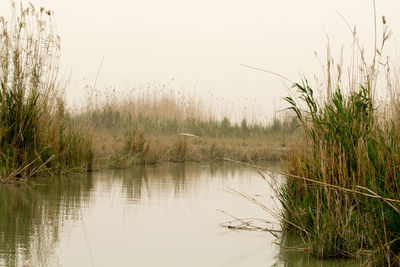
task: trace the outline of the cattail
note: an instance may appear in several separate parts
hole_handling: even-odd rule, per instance
[[[386,21],[385,16],[382,16],[382,20],[384,25],[386,24]]]

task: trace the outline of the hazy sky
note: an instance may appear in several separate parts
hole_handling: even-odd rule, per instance
[[[254,111],[255,115],[273,111],[274,102],[279,109],[282,96],[286,96],[286,90],[279,79],[271,75],[242,67],[240,63],[263,68],[280,73],[296,80],[300,79],[299,71],[311,75],[320,70],[314,56],[315,50],[323,54],[326,41],[325,33],[329,34],[332,46],[351,45],[351,34],[337,12],[338,10],[352,25],[356,25],[366,49],[373,46],[373,15],[372,0],[338,0],[334,1],[312,0],[284,0],[278,1],[262,0],[203,0],[199,1],[181,0],[116,0],[110,1],[78,0],[31,0],[35,6],[43,6],[54,11],[59,34],[62,42],[62,65],[64,74],[72,70],[72,77],[68,92],[68,98],[75,100],[82,99],[85,95],[83,88],[85,84],[92,84],[103,56],[104,61],[97,87],[102,88],[114,86],[119,90],[142,87],[149,83],[158,84],[170,84],[173,89],[191,92],[196,89],[201,95],[213,94],[216,98],[224,98],[226,103],[236,103],[255,106]],[[376,0],[378,18],[385,15],[393,33],[393,41],[398,40],[400,31],[400,0]],[[9,0],[1,0],[0,9],[2,14],[7,14],[9,10]],[[377,25],[381,26],[380,18]]]

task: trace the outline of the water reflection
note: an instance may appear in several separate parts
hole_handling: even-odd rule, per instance
[[[79,179],[69,178],[38,179],[38,183],[36,186],[26,185],[19,186],[9,185],[0,185],[0,234],[1,238],[0,247],[0,264],[7,266],[16,266],[21,265],[24,260],[35,256],[35,262],[40,262],[46,265],[48,256],[54,246],[59,240],[59,232],[60,222],[71,217],[77,219],[81,218],[79,207],[81,207],[83,202],[90,202],[90,191],[93,186],[93,178],[89,175],[85,177],[80,176]]]
[[[164,191],[172,185],[174,188],[174,196],[179,198],[179,193],[184,190],[185,182],[185,164],[167,164],[162,168],[154,166],[137,166],[128,170],[118,170],[114,171],[112,179],[118,178],[122,179],[122,187],[127,198],[139,202],[142,197],[142,191],[148,192],[151,198],[152,191],[149,184],[149,176],[151,180],[151,184],[158,184],[154,191]]]
[[[232,231],[217,226],[231,218],[215,211],[219,208],[239,217],[259,217],[270,221],[274,219],[257,207],[243,199],[226,192],[226,188],[232,188],[246,192],[259,197],[261,201],[273,204],[271,198],[273,193],[255,171],[247,167],[229,163],[215,163],[211,164],[197,163],[176,164],[175,163],[150,166],[138,166],[131,169],[105,171],[84,175],[73,175],[66,177],[39,178],[36,184],[19,186],[7,185],[0,185],[0,266],[21,266],[28,258],[34,266],[111,266],[245,266],[308,266],[314,262],[301,253],[295,254],[282,251],[274,244],[277,240],[267,233]],[[268,167],[275,169],[281,168],[279,162],[268,163]],[[314,261],[317,266],[321,266],[321,262]]]
[[[297,249],[302,242],[299,238],[290,234],[284,234],[280,241],[282,245],[279,252],[277,259],[279,264],[274,265],[277,266],[290,266],[297,267],[303,266],[318,267],[348,267],[363,266],[361,261],[354,260],[338,259],[334,259],[320,260],[314,257],[309,253],[301,249]]]

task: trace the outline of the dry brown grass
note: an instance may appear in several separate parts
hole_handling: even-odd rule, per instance
[[[94,133],[94,144],[95,166],[104,166],[121,168],[136,164],[151,164],[160,162],[207,161],[219,161],[226,157],[242,161],[257,160],[279,160],[281,156],[285,153],[285,148],[280,146],[277,142],[267,137],[263,139],[245,139],[221,137],[222,138],[198,138],[184,137],[177,135],[163,136],[165,135],[144,135],[143,137],[133,136],[137,144],[133,144],[134,148],[126,143],[126,136],[120,133],[112,135],[107,132],[99,132]]]

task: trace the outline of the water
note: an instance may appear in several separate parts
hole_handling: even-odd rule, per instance
[[[322,262],[311,259],[303,253],[282,253],[276,244],[279,240],[267,232],[230,230],[219,225],[232,219],[227,213],[240,218],[248,217],[265,219],[271,222],[271,227],[279,228],[279,221],[275,218],[243,198],[228,192],[232,189],[247,193],[276,211],[279,207],[276,202],[273,192],[254,170],[243,166],[228,164],[200,164],[196,163],[144,166],[131,169],[96,172],[91,174],[72,175],[67,177],[38,178],[36,185],[0,185],[0,266],[20,266],[28,260],[34,266],[274,266],[322,266],[344,266],[343,262]],[[270,168],[280,169],[279,162],[265,163]]]

